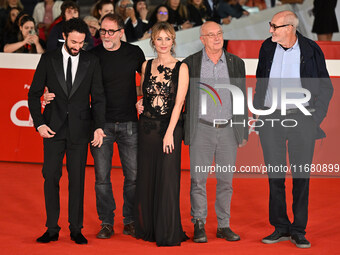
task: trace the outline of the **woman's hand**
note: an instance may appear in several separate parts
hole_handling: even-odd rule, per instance
[[[168,132],[167,131],[163,139],[163,152],[168,154],[172,153],[172,152],[174,149],[174,145],[173,134]]]
[[[36,35],[30,35],[31,37],[32,43],[36,45],[40,44],[39,43],[39,37]]]
[[[141,100],[138,100],[136,104],[136,108],[138,113],[139,114],[143,113],[144,109],[143,103],[143,99],[139,99]]]
[[[25,39],[24,37],[23,44],[24,45],[28,45],[26,44],[31,45],[33,42],[33,40],[31,35],[28,35],[28,37],[27,35]]]

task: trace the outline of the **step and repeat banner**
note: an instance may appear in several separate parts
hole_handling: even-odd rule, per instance
[[[0,113],[1,122],[0,129],[0,161],[25,162],[41,163],[43,159],[42,139],[33,126],[27,103],[27,96],[34,73],[35,69],[40,58],[40,55],[30,54],[10,54],[0,53],[0,91],[2,98],[0,101],[1,112]],[[324,140],[317,140],[314,161],[315,164],[339,164],[338,147],[340,140],[339,129],[340,131],[340,121],[338,111],[340,108],[340,43],[338,42],[319,43],[325,55],[327,67],[333,82],[334,92],[330,105],[328,114],[321,126],[328,136]],[[243,58],[246,64],[247,87],[255,87],[255,73],[257,65],[257,57],[262,41],[229,41],[228,46],[228,51]],[[263,160],[262,151],[259,138],[253,127],[250,127],[248,144],[244,147],[239,149],[237,159],[237,165],[242,166],[263,165]],[[182,169],[189,169],[189,151],[188,146],[182,145]],[[116,145],[114,151],[113,166],[120,166],[119,154]],[[93,159],[89,152],[88,159],[88,164],[93,165]]]

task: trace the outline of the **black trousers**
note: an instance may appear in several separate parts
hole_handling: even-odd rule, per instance
[[[270,192],[269,203],[269,219],[271,224],[279,231],[284,233],[299,234],[305,234],[305,229],[307,224],[308,214],[309,181],[310,173],[308,170],[313,158],[317,126],[312,117],[313,116],[306,116],[302,113],[291,114],[284,116],[277,112],[267,116],[262,116],[260,119],[264,121],[264,126],[259,128],[260,139],[263,151],[264,159],[268,172]],[[293,203],[292,207],[295,220],[291,223],[287,216],[285,186],[285,178],[288,167],[290,168],[293,179]],[[287,150],[288,148],[289,164],[287,166]],[[296,127],[284,127],[283,125],[293,126],[297,123]],[[278,121],[269,121],[269,119],[274,119]],[[291,119],[295,121],[286,120]]]
[[[71,140],[68,130],[67,121],[59,132],[56,134],[54,138],[44,139],[44,162],[42,171],[44,179],[44,188],[45,202],[47,218],[46,223],[49,233],[53,234],[59,232],[60,228],[58,225],[58,221],[60,212],[59,181],[62,175],[62,167],[64,155],[66,154],[66,165],[68,173],[69,187],[69,216],[68,218],[70,231],[75,233],[80,232],[83,225],[83,211],[84,189],[84,183],[86,160],[87,159],[88,143],[75,144]]]

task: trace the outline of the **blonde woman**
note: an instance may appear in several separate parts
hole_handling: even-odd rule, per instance
[[[173,57],[175,42],[175,29],[167,22],[158,22],[152,28],[151,43],[158,56],[154,59],[144,62],[142,67],[141,84],[144,98],[137,103],[137,109],[142,113],[139,120],[138,141],[138,166],[136,196],[136,207],[137,211],[136,222],[136,237],[148,241],[155,241],[158,246],[175,246],[188,239],[182,229],[179,204],[180,190],[180,177],[182,130],[182,124],[181,115],[188,87],[189,79],[188,66]]]

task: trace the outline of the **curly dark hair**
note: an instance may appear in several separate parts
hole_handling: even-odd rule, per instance
[[[86,35],[89,32],[87,24],[81,19],[77,18],[74,18],[64,22],[63,27],[63,32],[67,38],[69,33],[75,31]]]

